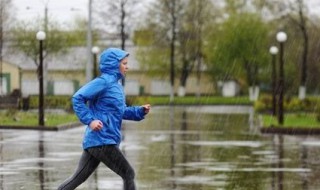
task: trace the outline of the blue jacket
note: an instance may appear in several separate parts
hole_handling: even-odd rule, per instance
[[[140,106],[131,107],[127,107],[125,103],[125,97],[122,86],[118,81],[123,77],[120,72],[119,67],[121,60],[129,55],[127,52],[116,48],[110,48],[101,53],[100,58],[100,67],[101,75],[80,88],[72,97],[73,108],[77,116],[82,123],[86,125],[86,128],[83,141],[83,148],[85,149],[97,146],[113,144],[119,145],[121,141],[121,131],[122,119],[133,120],[138,121],[144,119],[144,108]],[[95,119],[102,121],[103,125],[102,129],[97,131],[92,130],[88,125]]]

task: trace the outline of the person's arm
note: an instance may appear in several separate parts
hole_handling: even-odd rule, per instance
[[[147,105],[138,106],[126,107],[123,117],[123,119],[130,120],[139,121],[145,118],[144,117],[144,116],[149,113],[151,107],[150,104],[145,104]]]
[[[87,105],[88,101],[92,101],[99,93],[99,92],[105,88],[106,83],[104,79],[100,78],[96,78],[88,83],[84,86],[79,89],[72,97],[73,109],[75,113],[81,122],[86,125],[90,125],[91,122],[95,119],[91,111]]]

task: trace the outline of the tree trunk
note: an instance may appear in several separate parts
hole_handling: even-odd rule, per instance
[[[258,100],[259,94],[259,90],[260,92],[259,86],[250,86],[249,89],[249,99],[250,101],[254,101]]]
[[[303,100],[304,99],[305,99],[306,90],[307,72],[307,65],[308,47],[308,37],[307,32],[305,27],[301,28],[301,29],[303,33],[304,44],[303,45],[302,65],[301,72],[301,79],[299,91],[299,99]]]
[[[302,86],[302,84],[299,88],[299,96],[298,94],[299,100],[304,100],[306,96],[306,86]]]
[[[180,97],[184,97],[186,93],[185,86],[179,86],[178,93],[179,98]]]
[[[174,70],[175,64],[175,51],[176,33],[176,24],[177,20],[176,15],[176,2],[177,1],[173,0],[170,5],[169,8],[170,6],[171,22],[171,33],[172,37],[170,43],[170,79],[171,87],[170,98],[170,102],[171,104],[174,100],[174,88],[175,68]]]
[[[2,89],[3,89],[2,84],[3,84],[2,82],[3,78],[2,80],[3,66],[3,57],[2,53],[3,55],[2,49],[3,51],[3,24],[4,20],[3,15],[4,10],[2,9],[4,9],[3,2],[0,2],[1,7],[0,8],[0,95],[2,95],[3,94]]]

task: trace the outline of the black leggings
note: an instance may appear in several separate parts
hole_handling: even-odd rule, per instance
[[[78,167],[74,174],[70,178],[65,181],[59,186],[58,190],[73,190],[85,181],[95,170],[98,166],[100,162],[104,163],[109,168],[120,176],[121,176],[124,182],[124,190],[135,190],[135,185],[134,180],[135,174],[133,169],[120,150],[116,145],[105,145],[107,146],[94,147],[83,151]]]

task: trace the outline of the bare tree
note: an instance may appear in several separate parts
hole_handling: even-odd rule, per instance
[[[171,32],[170,47],[170,79],[171,87],[170,98],[170,102],[172,103],[174,99],[174,87],[175,69],[175,50],[176,34],[177,22],[176,9],[177,5],[176,4],[176,0],[165,0],[165,6],[169,9],[169,13],[171,20],[171,29],[170,34]]]
[[[320,85],[319,80],[320,82],[320,54],[319,56],[320,48],[320,41],[315,39],[320,39],[320,26],[318,25],[319,26],[310,27],[308,31],[310,40],[309,48],[310,47],[308,55],[308,63],[312,63],[308,65],[308,81],[313,81],[308,84],[308,88],[312,89],[313,92],[311,93],[319,93]]]
[[[136,36],[137,45],[138,45],[143,66],[147,66],[148,71],[153,70],[152,74],[163,77],[163,72],[159,72],[161,70],[169,74],[171,89],[170,100],[172,100],[174,95],[175,79],[179,76],[179,84],[178,95],[184,97],[187,80],[196,67],[197,71],[198,85],[200,80],[200,66],[202,65],[203,53],[203,43],[206,35],[205,31],[213,20],[213,13],[212,15],[213,5],[210,0],[193,1],[195,0],[163,0],[161,1],[154,1],[154,2],[148,11],[148,15],[144,20],[144,25]]]
[[[307,60],[309,49],[309,39],[307,27],[307,20],[304,9],[305,7],[303,0],[297,0],[298,10],[297,9],[298,15],[298,19],[294,19],[293,17],[290,17],[294,23],[298,26],[301,32],[303,39],[303,48],[301,64],[301,73],[300,80],[299,95],[299,99],[305,99],[306,90],[307,72]]]
[[[118,38],[120,38],[120,48],[124,50],[126,49],[126,42],[129,37],[130,33],[130,30],[133,26],[131,20],[134,17],[131,17],[133,13],[135,7],[139,4],[137,0],[110,0],[108,1],[102,0],[96,2],[98,6],[96,6],[97,12],[100,17],[100,22],[104,24],[99,28],[104,31],[106,30],[115,29],[117,34],[119,34]],[[125,84],[125,80],[123,77],[122,82],[123,87]]]
[[[309,33],[308,35],[309,20],[310,20],[307,15],[307,9],[304,0],[300,0],[290,1],[286,0],[288,1],[280,1],[277,3],[271,2],[267,2],[271,11],[276,12],[277,14],[278,19],[286,19],[292,23],[293,25],[297,26],[301,33],[302,37],[302,49],[301,60],[299,64],[298,64],[300,68],[300,80],[299,95],[299,99],[301,100],[305,99],[307,89],[306,88],[308,75],[307,77],[308,69],[308,64],[309,42]],[[271,4],[275,4],[277,6],[270,6]]]
[[[181,55],[181,59],[182,65],[180,79],[180,85],[178,95],[183,97],[185,94],[185,89],[188,77],[193,70],[196,65],[197,79],[197,86],[200,87],[201,66],[202,62],[203,54],[203,32],[210,22],[213,17],[211,14],[213,7],[210,1],[206,0],[202,0],[200,1],[189,1],[186,5],[184,15],[181,19],[179,29],[179,34],[178,38],[179,42],[179,48]],[[200,96],[200,89],[197,89],[197,96]]]
[[[96,10],[97,15],[96,20],[96,27],[103,31],[110,33],[114,33],[118,34],[117,36],[120,40],[120,49],[126,49],[126,42],[129,37],[133,27],[134,27],[134,20],[135,16],[134,14],[135,8],[139,5],[139,1],[135,0],[108,0],[110,1],[103,0],[99,0],[94,2],[94,7]]]
[[[26,56],[30,58],[34,63],[37,68],[37,73],[39,81],[43,76],[40,72],[41,66],[39,57],[41,56],[39,49],[39,42],[36,38],[36,34],[39,28],[42,28],[43,24],[43,19],[38,20],[17,22],[10,32],[12,35],[10,39],[10,48],[12,52],[22,53]],[[75,31],[65,31],[61,29],[59,24],[53,21],[48,24],[48,30],[46,34],[46,39],[44,40],[46,43],[45,50],[43,54],[42,62],[46,60],[48,56],[52,55],[63,54],[67,52],[70,47],[74,44],[78,44],[79,40],[78,39],[84,38],[81,32]],[[46,93],[46,82],[44,79],[44,93]]]

